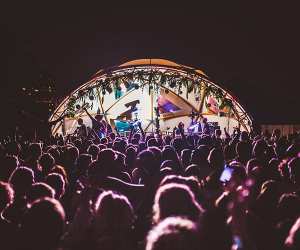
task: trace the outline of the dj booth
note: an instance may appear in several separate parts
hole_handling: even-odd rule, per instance
[[[136,129],[138,129],[138,121],[134,122],[135,121],[114,120],[115,126],[119,133],[123,134],[121,133],[128,134],[131,130],[133,126]],[[218,122],[208,122],[210,134],[214,134],[214,133],[216,129],[220,129]],[[196,127],[200,127],[198,122],[198,124],[195,124],[187,128],[187,133],[201,133],[201,127],[199,131]],[[164,134],[168,134],[172,133],[172,128],[168,131],[160,131]]]

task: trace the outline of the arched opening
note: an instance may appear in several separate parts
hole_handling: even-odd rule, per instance
[[[54,120],[65,114],[69,115],[60,122],[55,125],[52,131],[53,134],[59,133],[66,134],[72,133],[76,128],[76,122],[79,117],[83,119],[87,125],[91,124],[83,108],[87,108],[92,115],[102,114],[104,119],[120,131],[126,131],[131,124],[138,120],[141,121],[143,127],[146,132],[154,132],[158,124],[162,132],[169,131],[181,121],[188,127],[191,122],[191,116],[202,116],[207,118],[211,125],[226,129],[231,133],[236,126],[243,130],[249,131],[252,123],[251,119],[244,109],[230,93],[211,81],[203,71],[195,69],[162,59],[140,59],[107,69],[98,71],[91,80],[82,85],[65,98],[50,117],[50,121]]]

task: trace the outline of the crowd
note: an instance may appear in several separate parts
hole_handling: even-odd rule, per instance
[[[20,139],[8,140],[2,143],[0,149],[0,249],[41,250],[97,250],[197,250],[216,249],[220,250],[241,249],[300,249],[300,134],[282,136],[279,130],[249,133],[237,130],[233,134],[217,129],[212,134],[204,133],[187,134],[182,123],[178,124],[170,135],[163,135],[159,133],[145,134],[142,129],[132,129],[128,137],[112,131],[105,122],[101,122],[101,138],[87,131],[82,132],[82,120],[77,136],[57,136],[41,141]]]

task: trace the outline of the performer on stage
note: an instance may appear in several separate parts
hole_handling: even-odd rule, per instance
[[[203,134],[208,134],[209,136],[210,132],[209,125],[207,121],[207,118],[203,118],[201,124],[200,122],[201,126],[201,129]]]
[[[193,109],[190,115],[191,119],[191,122],[188,128],[188,132],[193,133],[197,133],[201,132],[201,127],[199,127],[199,123],[197,121],[199,117],[198,116],[195,120],[195,117],[197,114]]]
[[[108,134],[112,132],[112,129],[110,125],[108,124],[103,120],[102,121],[103,115],[97,114],[96,113],[95,118],[88,112],[86,108],[84,108],[84,110],[87,114],[91,120],[92,122],[92,128],[94,131],[98,136],[100,138],[104,137],[107,133]]]
[[[189,132],[193,133],[197,133],[210,134],[210,130],[209,125],[207,121],[207,118],[203,117],[204,116],[200,113],[196,114],[193,109],[190,116],[191,118],[191,123],[188,129]],[[198,121],[199,117],[201,120],[202,121]],[[196,115],[197,114],[197,116],[195,120],[194,119]]]
[[[81,118],[80,117],[77,121],[78,125],[79,125],[76,130],[75,133],[78,137],[83,138],[87,137],[88,134],[86,125],[83,123],[83,119]]]

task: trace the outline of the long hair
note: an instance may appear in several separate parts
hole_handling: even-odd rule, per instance
[[[194,221],[196,221],[203,210],[196,200],[193,193],[188,186],[181,184],[170,183],[172,184],[167,184],[162,186],[157,190],[154,201],[153,210],[153,223],[156,224],[165,218],[172,216],[180,216],[185,217]]]
[[[109,233],[107,234],[127,231],[131,229],[134,219],[134,214],[132,206],[128,199],[124,195],[120,195],[115,193],[111,191],[105,191],[99,196],[95,204],[95,218],[94,225],[97,232],[105,234]]]

